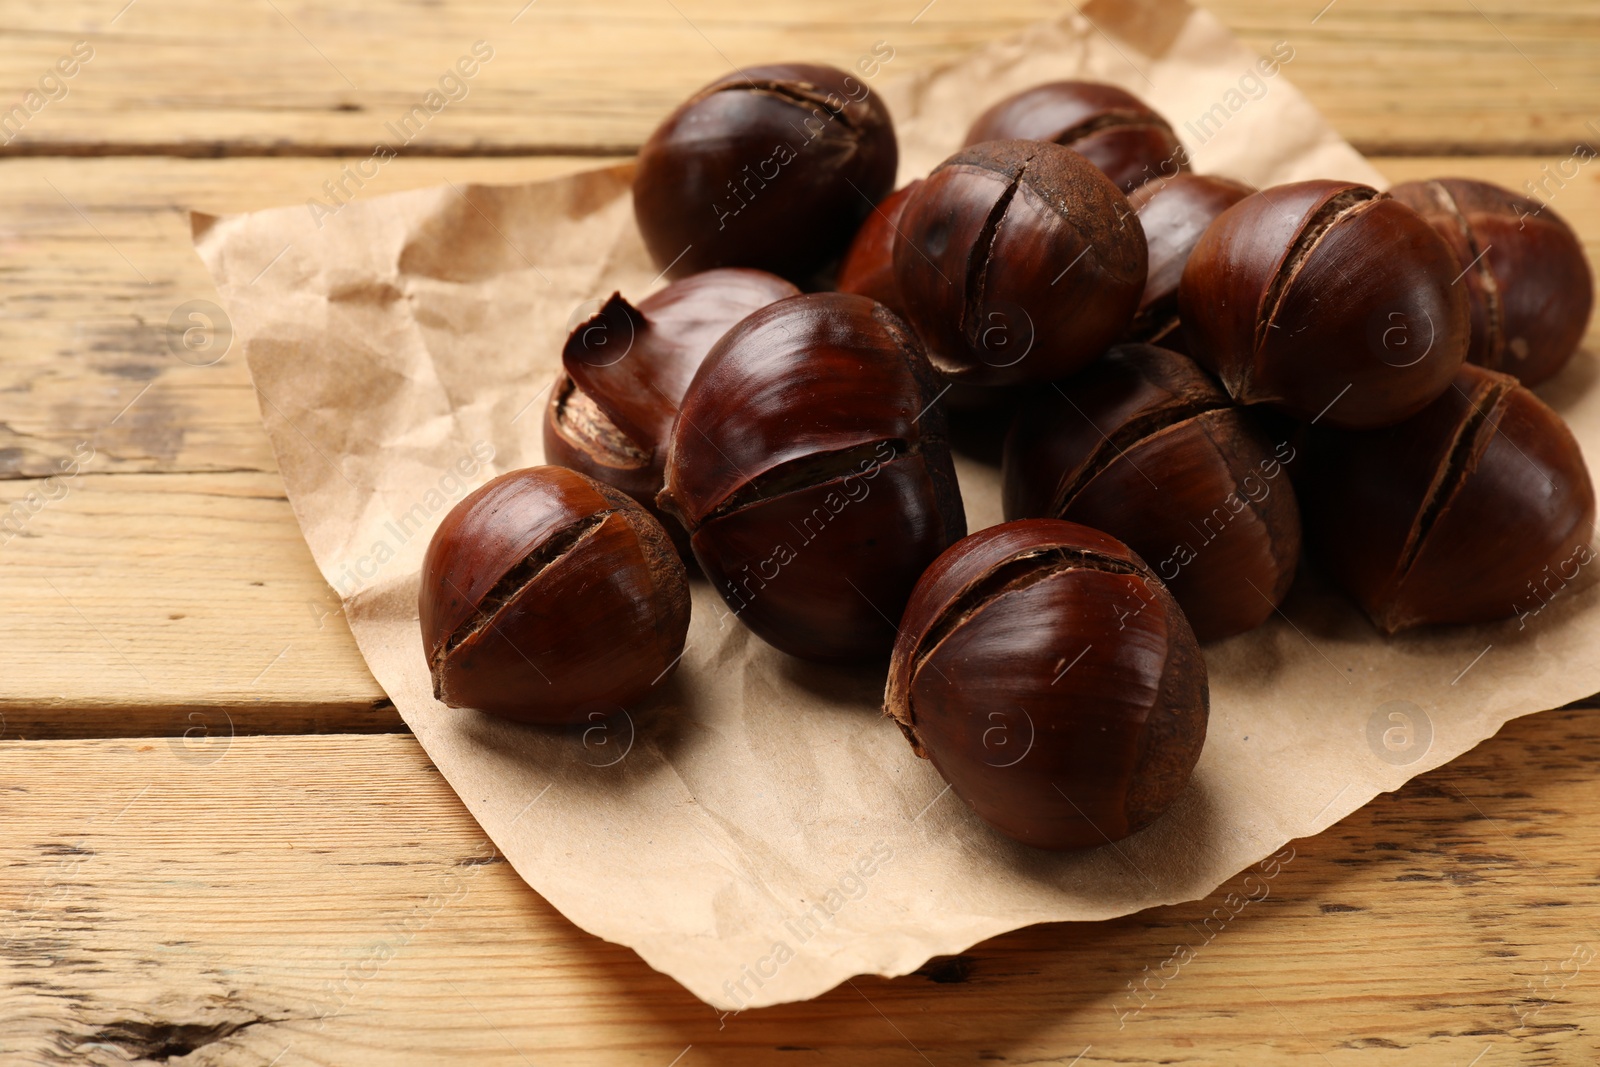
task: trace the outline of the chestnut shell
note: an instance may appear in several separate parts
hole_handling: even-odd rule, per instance
[[[1576,440],[1558,415],[1512,377],[1465,364],[1451,387],[1419,414],[1395,426],[1359,434],[1317,427],[1308,440],[1307,469],[1301,495],[1308,535],[1330,573],[1385,634],[1429,623],[1471,623],[1513,617],[1543,604],[1533,585],[1577,555],[1586,563],[1597,510],[1593,486]]]
[[[997,386],[1056,379],[1080,369],[1123,335],[1131,322],[1144,286],[1147,264],[1145,238],[1125,198],[1102,173],[1075,152],[1051,143],[1015,140],[982,143],[962,150],[937,167],[909,199],[900,220],[894,255],[896,280],[909,317],[935,366],[957,383]]]
[[[1062,81],[1038,85],[1000,101],[981,115],[968,132],[964,143],[1017,139],[1045,141],[1063,145],[1086,157],[1126,194],[1147,181],[1188,171],[1188,155],[1168,122],[1139,98],[1114,85],[1089,81]]]
[[[765,269],[802,284],[841,255],[870,209],[892,189],[899,159],[892,121],[880,98],[853,76],[826,65],[776,64],[740,69],[703,87],[663,121],[640,150],[633,185],[634,212],[644,241],[657,266],[674,278],[716,267],[743,266]]]
[[[992,527],[965,538],[938,558],[918,583],[906,611],[891,663],[884,705],[920,756],[930,759],[960,797],[1000,833],[1029,845],[1049,849],[1086,848],[1121,839],[1150,823],[1173,803],[1188,782],[1203,746],[1210,705],[1206,666],[1183,614],[1160,581],[1131,550],[1107,534],[1070,522],[1035,518]]]
[[[658,517],[654,500],[661,487],[670,430],[682,396],[711,346],[732,326],[758,308],[800,292],[794,285],[770,273],[744,268],[723,268],[689,276],[670,284],[634,306],[615,292],[599,310],[571,331],[562,351],[563,366],[546,408],[543,432],[545,458],[620,489]],[[665,521],[675,539],[684,536],[674,520]],[[680,548],[687,556],[686,538]]]
[[[1144,291],[1130,335],[1136,340],[1169,346],[1183,344],[1179,328],[1178,287],[1188,259],[1204,231],[1225,210],[1257,190],[1247,184],[1216,176],[1181,173],[1170,178],[1149,181],[1128,194],[1129,204],[1137,214],[1148,245],[1148,268]]]
[[[1569,361],[1585,334],[1593,303],[1593,279],[1582,245],[1568,224],[1548,206],[1487,182],[1458,178],[1400,183],[1389,194],[1419,212],[1450,245],[1462,269],[1471,309],[1471,339],[1467,357],[1470,362],[1514,375],[1530,386],[1550,378]]]
[[[1007,438],[1003,466],[1003,504],[1006,518],[1053,517],[1088,525],[1121,539],[1163,579],[1201,641],[1215,640],[1252,629],[1266,620],[1287,594],[1296,570],[1302,538],[1295,493],[1284,467],[1296,457],[1287,441],[1275,447],[1209,377],[1184,356],[1148,345],[1120,345],[1075,378],[1035,393],[1019,410]]]
[[[1394,424],[1422,409],[1446,389],[1465,356],[1469,332],[1466,291],[1452,282],[1459,270],[1449,248],[1426,221],[1402,203],[1361,184],[1337,181],[1308,181],[1270,188],[1250,195],[1222,213],[1203,234],[1189,258],[1180,285],[1178,306],[1191,355],[1221,378],[1229,393],[1243,404],[1269,403],[1301,419],[1344,428],[1370,428]]]
[[[868,297],[888,307],[905,318],[904,306],[894,276],[893,251],[899,221],[909,197],[923,182],[919,179],[909,183],[880,202],[859,228],[839,268],[835,289]]]
[[[815,293],[776,302],[746,318],[719,341],[700,368],[686,395],[672,436],[660,504],[689,530],[695,559],[731,610],[763,640],[796,657],[821,661],[861,660],[886,654],[893,642],[897,617],[925,565],[966,531],[941,411],[933,402],[941,388],[910,329],[888,309],[856,294]]]
[[[425,555],[419,598],[420,624],[436,698],[453,707],[466,707],[525,722],[555,724],[582,721],[592,711],[611,712],[635,702],[670,675],[683,651],[690,611],[686,573],[663,527],[624,493],[564,467],[542,466],[500,474],[453,506],[435,532]]]

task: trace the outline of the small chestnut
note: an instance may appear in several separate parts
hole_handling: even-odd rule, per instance
[[[1301,494],[1308,537],[1333,577],[1386,634],[1422,624],[1480,622],[1534,613],[1592,558],[1596,504],[1592,482],[1575,438],[1560,417],[1513,377],[1468,364],[1459,369],[1453,386],[1418,414],[1400,424],[1375,431],[1351,432],[1314,427],[1307,446],[1307,467]]]
[[[1316,180],[1278,186],[1249,195],[1217,217],[1193,249],[1180,282],[1179,311],[1191,355],[1220,377],[1231,395],[1242,404],[1271,403],[1298,418],[1344,428],[1370,428],[1393,424],[1416,413],[1447,389],[1467,350],[1468,316],[1466,289],[1452,283],[1460,271],[1449,248],[1420,215],[1399,201],[1358,183]]]
[[[653,513],[662,478],[669,435],[683,393],[712,344],[743,317],[767,304],[800,293],[791,283],[764,271],[723,267],[677,280],[634,306],[617,293],[569,335],[562,352],[563,367],[546,408],[543,435],[546,459],[621,489]],[[676,537],[682,533],[669,519],[668,530]]]
[[[762,639],[793,656],[818,661],[858,661],[887,653],[895,636],[895,623],[922,569],[965,532],[965,521],[941,411],[934,402],[941,387],[911,330],[887,308],[859,295],[817,292],[780,301],[747,316],[714,346],[687,391],[671,439],[660,506],[683,524],[700,567],[735,615]]]
[[[638,157],[633,186],[634,211],[644,242],[656,264],[674,278],[724,265],[757,267],[801,283],[838,258],[873,205],[892,190],[899,154],[891,119],[880,98],[856,77],[831,67],[806,64],[780,64],[744,68],[710,83],[673,111],[647,140]]]
[[[897,721],[917,755],[931,760],[959,797],[999,832],[1029,846],[1060,850],[1096,846],[1130,836],[1169,808],[1188,782],[1203,746],[1210,706],[1206,666],[1185,617],[1162,583],[1129,548],[1105,533],[1055,519],[1030,519],[991,527],[961,540],[938,558],[915,587],[894,649],[885,696],[885,712]]]
[[[1150,345],[1119,345],[1085,371],[1054,388],[1037,391],[1018,411],[1006,441],[1003,465],[1003,504],[1006,518],[1051,517],[1082,523],[1121,539],[1161,576],[1202,642],[1250,630],[1266,620],[1287,593],[1295,573],[1301,542],[1299,511],[1285,466],[1296,457],[1289,443],[1273,447],[1207,374],[1181,355]]]
[[[1256,191],[1252,186],[1222,177],[1181,173],[1170,178],[1153,180],[1136,188],[1128,196],[1129,204],[1138,215],[1148,246],[1148,268],[1144,291],[1131,333],[1132,339],[1166,345],[1181,344],[1177,294],[1182,273],[1193,250],[1205,230],[1224,210]]]
[[[1054,142],[1080,153],[1109,177],[1125,193],[1150,180],[1172,176],[1189,169],[1187,154],[1167,120],[1137,97],[1113,85],[1087,81],[1062,81],[1036,86],[1000,101],[981,115],[968,132],[965,143],[969,145],[986,141],[1020,139]]]
[[[564,467],[542,466],[502,474],[464,497],[436,529],[425,555],[419,601],[421,631],[436,698],[450,706],[470,708],[528,723],[555,724],[582,721],[593,711],[610,712],[639,700],[673,671],[684,649],[690,606],[686,574],[666,532],[653,517],[621,491]]]
[[[963,149],[940,165],[909,198],[900,219],[894,251],[895,276],[907,314],[937,368],[958,383],[997,386],[1057,379],[1081,368],[1127,331],[1145,284],[1147,262],[1145,238],[1124,196],[1105,176],[1074,151],[1044,141],[1010,140],[983,143]]]
[[[1471,338],[1467,361],[1512,374],[1529,386],[1548,379],[1565,366],[1584,336],[1593,303],[1593,279],[1581,244],[1569,225],[1546,205],[1487,182],[1456,178],[1401,183],[1390,189],[1390,195],[1418,211],[1450,245],[1462,267],[1471,310]]]
[[[839,291],[866,296],[888,307],[905,318],[905,312],[894,277],[893,250],[899,220],[909,196],[923,183],[919,178],[896,191],[879,203],[859,228],[840,266],[835,287]]]

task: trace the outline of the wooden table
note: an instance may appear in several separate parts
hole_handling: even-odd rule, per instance
[[[904,75],[1063,10],[1046,1],[914,0],[865,8],[848,0],[624,0],[601,7],[562,0],[392,0],[358,7],[273,0],[8,0],[0,25],[0,100],[44,86],[0,155],[0,465],[13,522],[0,537],[0,646],[6,650],[0,717],[0,1063],[367,1064],[1094,1064],[1594,1064],[1600,1053],[1600,711],[1592,702],[1517,722],[1470,754],[1293,848],[1263,899],[1239,908],[1226,895],[1094,925],[1065,924],[1013,932],[895,981],[861,977],[812,1002],[723,1018],[623,949],[578,932],[499,861],[372,680],[295,527],[237,348],[209,367],[179,361],[167,342],[175,308],[217,297],[189,244],[188,208],[227,213],[319,197],[479,39],[494,58],[362,196],[446,181],[518,181],[569,171],[633,149],[672,102],[732,64],[795,57],[848,65],[881,39],[895,48],[891,71]],[[1392,179],[1461,172],[1519,188],[1600,139],[1600,24],[1593,4],[1552,0],[1221,0],[1216,12],[1255,48],[1291,41],[1289,76]],[[1550,195],[1600,257],[1600,165],[1587,164]]]

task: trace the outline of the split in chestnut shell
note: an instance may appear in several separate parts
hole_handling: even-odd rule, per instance
[[[910,329],[887,308],[859,295],[819,292],[776,302],[746,318],[719,341],[699,370],[685,397],[673,435],[659,504],[687,528],[695,558],[732,613],[767,643],[802,659],[840,663],[882,657],[894,643],[895,623],[920,573],[942,550],[965,533],[965,520],[938,400],[942,387]]]
[[[436,698],[449,706],[474,709],[523,722],[560,725],[627,708],[669,677],[683,652],[690,609],[686,572],[664,529],[648,512],[619,490],[562,467],[542,466],[502,474],[469,494],[451,509],[434,533],[425,556],[418,604],[422,636]]]
[[[776,64],[738,70],[702,88],[664,120],[640,150],[633,185],[635,216],[646,246],[657,266],[674,278],[717,267],[753,267],[769,271],[805,285],[844,252],[861,221],[893,187],[899,152],[890,115],[880,99],[857,77],[825,65]]]
[[[954,544],[927,570],[908,604],[891,662],[884,704],[919,755],[931,760],[959,797],[1000,833],[1030,846],[1059,850],[1094,847],[1124,838],[1150,823],[1175,802],[1188,783],[1203,746],[1210,707],[1206,666],[1182,612],[1160,581],[1128,547],[1097,530],[1054,519],[1031,519],[991,527]]]

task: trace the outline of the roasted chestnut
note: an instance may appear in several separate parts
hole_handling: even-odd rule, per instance
[[[674,278],[724,265],[761,268],[802,283],[841,255],[872,206],[892,190],[899,155],[890,116],[880,99],[858,78],[831,67],[805,64],[780,64],[740,69],[707,85],[669,115],[642,147],[636,166],[632,195],[638,226],[654,262]]]
[[[419,600],[421,630],[436,700],[525,722],[555,724],[582,721],[593,712],[609,713],[636,702],[672,673],[683,651],[690,609],[686,572],[661,524],[623,492],[564,467],[543,466],[505,473],[469,494],[452,508],[435,532],[425,555]]]
[[[1018,139],[1045,141],[1063,145],[1083,155],[1126,193],[1145,182],[1188,170],[1187,154],[1169,123],[1140,99],[1113,85],[1087,81],[1063,81],[1040,85],[1004,99],[983,113],[969,130],[965,143],[970,145],[986,141]]]
[[[1593,303],[1593,281],[1583,249],[1571,227],[1546,205],[1487,182],[1457,177],[1397,184],[1389,194],[1419,212],[1449,244],[1458,259],[1469,298],[1472,329],[1467,361],[1512,374],[1530,386],[1551,377],[1567,363],[1584,336]]]
[[[1247,184],[1220,177],[1184,173],[1148,182],[1128,194],[1129,204],[1137,214],[1148,245],[1148,270],[1143,294],[1131,332],[1132,339],[1151,343],[1182,344],[1177,297],[1180,280],[1190,255],[1205,229],[1226,209],[1257,190]]]
[[[821,661],[859,660],[888,653],[902,608],[923,568],[965,532],[965,520],[937,397],[941,387],[913,334],[892,311],[862,296],[819,292],[774,303],[745,318],[715,345],[689,387],[673,432],[659,504],[690,532],[694,557],[731,610],[763,640],[797,657]]]
[[[892,657],[884,704],[919,756],[930,759],[960,797],[1000,833],[1031,846],[1057,850],[1097,846],[1129,836],[1167,810],[1185,787],[1202,750],[1210,707],[1206,666],[1183,613],[1159,580],[1129,548],[1101,531],[1054,519],[1031,519],[991,527],[963,539],[938,558],[915,586]]]
[[[922,184],[920,178],[895,191],[876,206],[859,228],[840,266],[835,287],[839,291],[865,296],[885,305],[904,318],[905,314],[894,275],[893,249],[900,217],[911,193]]]
[[[1258,191],[1224,211],[1203,234],[1189,258],[1180,283],[1179,310],[1191,355],[1221,377],[1230,394],[1243,404],[1270,403],[1302,419],[1342,428],[1370,428],[1393,424],[1421,410],[1447,388],[1464,357],[1469,336],[1466,289],[1451,283],[1460,271],[1448,246],[1416,211],[1368,186],[1342,181],[1306,181]]]
[[[1291,444],[1270,444],[1209,376],[1182,355],[1148,345],[1118,346],[1081,374],[1053,388],[1037,390],[1019,410],[1006,440],[1003,465],[1003,499],[1005,518],[1050,517],[1074,521],[1110,533],[1139,554],[1168,586],[1200,641],[1219,639],[1254,628],[1268,618],[1286,594],[1295,573],[1301,541],[1300,517],[1286,467],[1296,456]]]
[[[1480,622],[1535,613],[1555,591],[1546,583],[1571,581],[1591,558],[1596,506],[1593,485],[1576,441],[1560,417],[1512,377],[1468,364],[1459,369],[1453,386],[1420,413],[1395,426],[1368,432],[1343,432],[1317,427],[1308,440],[1302,500],[1308,537],[1331,574],[1385,634],[1422,624]]]
[[[653,513],[662,478],[670,429],[685,389],[713,343],[742,318],[767,304],[800,293],[794,285],[765,271],[727,267],[682,278],[633,306],[618,293],[572,331],[562,351],[563,370],[553,387],[544,420],[545,458],[621,489]],[[669,519],[668,530],[677,539],[683,532]]]
[[[976,144],[945,160],[911,195],[901,216],[894,251],[895,276],[908,316],[935,366],[958,383],[993,386],[1061,378],[1085,365],[1126,332],[1144,289],[1147,262],[1144,236],[1125,198],[1105,176],[1074,151],[1043,141],[1011,140]]]

